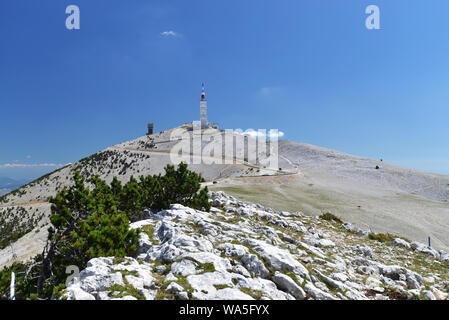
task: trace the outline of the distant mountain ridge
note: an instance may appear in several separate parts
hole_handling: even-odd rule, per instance
[[[2,196],[14,190],[19,188],[27,183],[27,180],[17,180],[7,177],[0,177],[0,196]]]

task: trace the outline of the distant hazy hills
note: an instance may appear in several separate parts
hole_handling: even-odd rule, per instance
[[[26,181],[22,180],[22,181],[15,180],[7,177],[0,177],[0,196],[1,196],[10,192],[20,187],[25,184],[26,184]]]

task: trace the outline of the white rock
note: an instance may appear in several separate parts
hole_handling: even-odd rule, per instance
[[[94,296],[93,295],[86,292],[79,287],[79,285],[72,285],[67,288],[65,296],[66,296],[68,300],[96,300]]]
[[[369,258],[371,258],[373,254],[372,249],[368,246],[363,246],[357,245],[354,247],[354,251],[365,256]]]
[[[200,292],[195,292],[193,295],[194,298],[201,300],[254,300],[254,298],[238,289],[234,288],[225,288],[216,291],[212,294],[205,295],[204,293]]]
[[[178,280],[178,279],[174,274],[170,272],[165,278],[165,282],[174,281]]]
[[[272,277],[272,281],[281,289],[293,295],[296,299],[301,300],[305,299],[306,295],[303,289],[290,277],[286,275],[279,272],[275,272],[277,273]]]
[[[347,223],[345,223],[341,226],[346,230],[350,232],[354,232],[355,228],[351,223],[345,222]]]
[[[197,291],[202,294],[193,296],[199,299],[198,296],[205,298],[209,295],[214,295],[217,290],[214,285],[224,285],[233,286],[232,281],[232,277],[230,273],[214,272],[210,272],[196,275],[191,275],[186,278],[188,282],[196,292]]]
[[[335,247],[335,243],[332,241],[328,239],[320,239],[319,242],[319,246],[321,247],[328,248]]]
[[[357,273],[367,275],[372,275],[376,273],[376,269],[374,267],[368,266],[360,266],[356,268]]]
[[[387,296],[382,295],[384,294],[376,294],[375,296],[375,300],[389,300],[389,297]]]
[[[256,255],[252,254],[248,254],[241,257],[241,260],[245,268],[255,276],[264,278],[268,277],[269,273],[269,271]]]
[[[125,278],[130,285],[137,289],[142,289],[144,288],[144,284],[142,279],[134,276],[132,275],[126,275]]]
[[[418,289],[412,289],[407,291],[411,296],[412,297],[419,297],[420,293],[420,290]]]
[[[317,218],[277,211],[252,204],[246,204],[219,192],[210,194],[214,197],[214,204],[221,206],[208,213],[175,204],[168,210],[145,213],[145,219],[131,224],[133,230],[148,225],[154,226],[154,239],[150,239],[146,233],[141,233],[137,256],[139,261],[127,257],[124,262],[115,264],[115,258],[109,257],[92,259],[81,273],[77,288],[73,282],[67,289],[65,296],[71,299],[87,299],[110,300],[116,293],[107,290],[115,284],[124,286],[125,282],[135,288],[148,300],[154,299],[160,288],[155,279],[168,272],[163,282],[168,282],[167,291],[173,293],[176,299],[252,299],[256,296],[262,300],[305,299],[306,293],[313,299],[368,299],[364,294],[365,290],[372,289],[378,292],[372,299],[389,298],[378,293],[388,286],[411,297],[413,293],[419,298],[425,297],[441,300],[447,299],[447,294],[443,291],[449,288],[439,275],[433,274],[423,279],[421,275],[408,269],[408,265],[397,256],[397,249],[383,245],[378,249],[383,251],[373,258],[373,250],[365,245],[352,245],[340,237],[348,234],[337,228],[325,229],[326,223]],[[407,247],[441,258],[437,263],[449,262],[449,255],[443,251],[435,254],[435,250],[418,243],[410,244],[398,238],[393,241],[393,245]],[[190,296],[182,286],[175,282],[178,276],[185,277],[193,290]],[[386,265],[376,262],[377,256],[396,262]],[[294,280],[280,271],[291,271],[298,280]],[[315,272],[312,276],[301,262],[307,263]],[[343,228],[352,232],[356,229],[350,224],[344,224]],[[237,215],[241,218],[238,223],[226,222]],[[215,271],[206,270],[203,264],[212,264]],[[436,285],[424,293],[423,282],[427,285]],[[161,262],[166,265],[155,266],[154,261]],[[129,295],[120,299],[136,299]],[[332,295],[334,287],[339,292]],[[358,232],[367,236],[368,231]],[[234,244],[235,240],[245,245]],[[224,212],[222,205],[228,206]],[[338,239],[338,246],[333,240]],[[422,270],[427,275],[429,270]],[[247,295],[246,290],[253,292]],[[302,288],[304,280],[306,285]]]
[[[249,244],[253,246],[253,250],[262,256],[267,262],[274,271],[279,271],[283,270],[290,271],[297,273],[301,276],[307,279],[310,279],[309,273],[307,269],[299,262],[293,257],[291,253],[284,249],[276,247],[258,240],[250,240]]]
[[[143,232],[141,232],[139,236],[139,238],[137,246],[137,254],[139,254],[146,253],[153,245],[153,244],[147,233]],[[152,224],[155,222],[152,220],[144,220],[142,221],[135,222],[131,224],[130,225],[130,229],[135,229],[142,228],[143,226]]]
[[[292,214],[288,212],[284,211],[283,212],[282,210],[281,215],[285,217],[289,217],[293,215]]]
[[[338,300],[338,299],[331,295],[319,289],[312,284],[313,283],[308,282],[307,284],[306,282],[305,288],[306,292],[311,295],[314,299],[319,300]]]
[[[366,286],[370,289],[373,289],[382,285],[382,281],[378,278],[373,276],[369,276],[365,281]]]
[[[353,289],[346,291],[345,294],[349,299],[356,300],[368,300],[368,298],[364,295],[358,291]]]
[[[400,238],[395,238],[394,240],[393,238],[392,244],[396,246],[401,246],[406,248],[410,248],[410,244],[406,241]]]
[[[402,267],[397,265],[393,265],[389,266],[385,265],[379,265],[379,273],[393,280],[400,280],[400,276],[401,274],[405,274],[406,270]]]
[[[430,255],[435,257],[439,257],[440,256],[438,252],[435,250],[422,243],[416,242],[412,242],[411,245],[412,248],[417,251]]]
[[[334,288],[342,291],[347,290],[347,286],[342,283],[341,281],[335,280],[323,274],[319,271],[315,269],[313,269],[314,272],[318,274],[323,281],[330,286]]]
[[[85,277],[81,271],[80,276],[80,288],[87,292],[94,292],[103,291],[108,288],[114,285],[119,285],[124,286],[123,278],[121,273],[113,273],[105,275],[100,273],[93,275]]]
[[[174,262],[171,267],[171,272],[175,275],[187,276],[189,275],[196,274],[200,271],[198,269],[197,271],[198,264],[193,261],[189,259],[184,259],[179,262]]]
[[[128,295],[120,298],[113,298],[110,300],[138,300],[138,299],[132,296]]]
[[[213,253],[209,252],[197,252],[193,253],[185,253],[180,257],[184,259],[189,258],[199,262],[199,263],[204,264],[208,263],[213,264],[216,271],[224,272],[229,271],[233,268],[232,267],[228,259],[223,258]]]
[[[239,258],[245,255],[249,254],[249,249],[246,247],[242,245],[226,243],[227,244],[222,244],[217,247],[220,250],[224,251],[225,256],[232,257],[237,257]]]
[[[365,230],[363,229],[357,228],[356,232],[355,230],[356,235],[367,237],[368,237],[368,236],[371,232],[369,230]]]
[[[112,292],[108,291],[107,292],[103,291],[104,292],[98,292],[97,297],[98,300],[110,300],[109,294]]]
[[[431,284],[435,283],[435,278],[430,276],[428,277],[423,277],[423,282],[425,282]]]
[[[433,294],[437,300],[447,300],[448,298],[448,293],[445,293],[438,289],[434,287],[431,287],[431,290]]]
[[[174,296],[180,300],[189,300],[189,297],[187,292],[179,292]]]
[[[196,275],[187,276],[187,280],[194,290],[192,297],[196,299],[203,300],[253,300],[252,297],[244,293],[240,290],[236,288],[233,288],[232,277],[230,273],[215,272],[211,273],[207,273]],[[230,286],[227,288],[217,290],[216,286],[223,285]],[[240,275],[237,276],[241,277]]]
[[[285,300],[294,300],[295,298],[290,294],[278,289],[275,283],[269,280],[260,278],[239,278],[237,285],[239,287],[243,287],[248,288],[256,292],[262,292],[262,299]]]
[[[247,269],[241,265],[237,265],[232,268],[232,272],[243,275],[245,277],[251,277],[251,275]]]
[[[175,246],[170,244],[166,244],[161,248],[160,253],[160,257],[159,259],[164,263],[171,263],[178,259],[178,257],[182,254],[181,250],[176,247]]]
[[[427,290],[423,290],[423,292],[422,292],[425,297],[429,300],[437,300],[433,293],[432,292],[432,291]]]
[[[145,300],[154,300],[157,293],[157,290],[140,289],[139,292],[141,294],[145,297]]]
[[[449,263],[449,254],[446,253],[442,255],[441,258],[442,260],[448,263]]]
[[[176,293],[184,291],[184,288],[182,286],[175,282],[172,282],[167,286],[166,291],[170,293]]]
[[[415,289],[419,289],[422,286],[423,282],[422,277],[418,274],[414,272],[407,269],[405,274],[406,278],[406,282],[409,288]]]
[[[332,278],[341,282],[346,282],[348,280],[348,276],[344,273],[340,272],[338,273],[333,273],[329,276]]]
[[[164,274],[166,271],[167,267],[164,265],[158,265],[160,266],[156,266],[155,269],[156,273],[160,274]]]

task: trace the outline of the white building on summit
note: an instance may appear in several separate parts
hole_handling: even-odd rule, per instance
[[[200,105],[200,116],[201,128],[204,129],[209,127],[209,123],[207,119],[207,103],[204,84],[203,82],[202,87],[202,91]]]

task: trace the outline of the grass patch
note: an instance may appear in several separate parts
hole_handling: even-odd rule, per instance
[[[123,277],[128,276],[126,275],[131,275],[138,278],[139,276],[139,274],[135,271],[122,270],[118,270],[112,273],[121,273]]]
[[[198,222],[193,223],[191,222],[187,222],[187,225],[191,227],[193,230],[193,232],[195,232],[199,234],[201,234],[203,229],[202,227],[198,225]]]
[[[127,260],[125,257],[121,257],[117,256],[115,258],[114,256],[113,263],[115,265],[120,264],[128,261]]]
[[[234,244],[238,244],[244,246],[248,248],[250,253],[256,255],[258,258],[264,265],[269,272],[269,277],[270,277],[274,276],[275,272],[273,271],[268,263],[264,257],[263,257],[258,253],[254,251],[252,247],[247,244],[244,243],[237,240],[232,240],[231,243]]]
[[[188,294],[190,300],[192,298],[192,294],[194,290],[193,288],[187,280],[187,278],[183,276],[178,275],[178,280],[174,281],[178,284],[181,285]]]
[[[145,232],[148,236],[150,240],[153,245],[158,245],[159,243],[154,237],[155,228],[154,226],[149,224],[142,227],[143,232]]]
[[[240,287],[239,289],[244,293],[254,298],[254,299],[259,300],[262,298],[263,292],[259,290],[253,290],[248,288]]]
[[[227,285],[214,285],[214,287],[218,290],[227,288],[231,288]]]
[[[238,217],[231,217],[233,218],[229,218],[224,221],[227,223],[236,224],[241,221],[243,221],[242,218]]]
[[[370,233],[368,236],[369,239],[383,243],[391,243],[396,236],[393,235],[388,233]]]
[[[145,297],[135,288],[131,285],[130,285],[126,279],[127,278],[123,278],[123,280],[125,284],[124,286],[116,284],[113,285],[107,289],[106,290],[106,291],[117,292],[119,293],[112,295],[112,298],[122,298],[126,296],[132,296],[138,299],[139,300],[145,300]]]
[[[157,300],[174,300],[174,295],[173,293],[169,293],[164,290],[161,289],[160,291],[159,289],[154,299]]]
[[[192,294],[194,290],[193,288],[187,280],[185,276],[177,275],[178,280],[173,281],[169,281],[162,284],[156,295],[155,300],[164,300],[168,299],[172,300],[176,298],[175,297],[174,294],[166,292],[166,288],[168,287],[170,283],[174,282],[178,284],[183,287],[185,292],[187,292],[189,299],[192,299]]]
[[[202,270],[202,273],[215,272],[216,270],[213,264],[214,263],[199,263],[198,261],[194,261],[199,265],[195,268],[198,270]]]
[[[197,264],[196,269],[197,270],[201,270],[201,274],[203,273],[214,272],[216,271],[215,267],[213,263],[202,263],[190,257],[186,257],[185,259],[188,259],[192,261]],[[182,260],[183,259],[179,259],[178,262]]]
[[[299,283],[297,276],[292,272],[280,271],[291,278],[295,283]]]
[[[329,212],[326,212],[319,216],[319,218],[327,221],[334,222],[339,224],[343,224],[343,222],[340,218]]]

